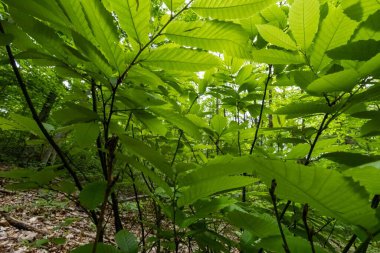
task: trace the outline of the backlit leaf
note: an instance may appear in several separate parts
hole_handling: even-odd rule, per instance
[[[332,61],[326,54],[327,51],[337,47],[345,44],[349,40],[358,24],[343,14],[342,10],[338,8],[330,7],[328,13],[326,17],[322,22],[320,30],[315,41],[315,44],[312,50],[311,55],[311,64],[313,65],[314,71],[318,72],[328,65]]]
[[[282,50],[272,49],[262,49],[260,50],[254,50],[252,53],[252,57],[254,61],[259,63],[278,64],[300,64],[304,63],[304,59],[300,54]]]
[[[181,195],[178,200],[178,205],[182,206],[190,204],[201,198],[206,197],[212,194],[222,191],[230,190],[242,187],[253,183],[257,181],[257,179],[248,177],[240,176],[226,176],[224,177],[215,177],[211,179],[202,181],[191,185],[188,187],[181,190]]]
[[[205,52],[201,52],[189,49],[177,48],[167,48],[161,49],[153,50],[149,55],[143,62],[144,65],[151,66],[159,69],[163,69],[185,71],[199,71],[206,70],[218,66],[221,62],[217,57],[212,55]]]
[[[261,36],[268,42],[276,46],[291,50],[297,50],[297,48],[296,44],[290,37],[290,36],[277,27],[276,26],[268,25],[264,24],[266,25],[256,25],[257,28]]]
[[[351,91],[354,86],[358,83],[359,77],[359,73],[354,70],[345,70],[338,72],[320,77],[322,78],[317,79],[307,86],[307,91],[314,93],[332,92],[341,91]]]
[[[248,35],[242,27],[231,22],[217,21],[193,21],[191,22],[177,21],[170,24],[165,31],[165,35],[170,39],[177,43],[189,46],[196,47],[208,50],[227,54],[232,56],[243,57],[248,57]]]
[[[305,51],[309,48],[311,44],[318,29],[319,19],[319,0],[295,0],[290,9],[289,14],[289,24],[291,31],[299,46]]]
[[[138,43],[142,46],[149,41],[150,23],[149,25],[150,17],[151,5],[151,1],[143,0],[145,1],[133,0],[103,0],[104,4],[109,11],[114,11],[118,18],[121,28],[132,38]]]
[[[274,2],[273,0],[242,0],[238,1],[234,0],[196,0],[191,7],[195,12],[202,16],[209,16],[218,19],[238,19],[250,17]]]

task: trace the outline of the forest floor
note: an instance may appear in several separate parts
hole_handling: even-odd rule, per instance
[[[58,193],[55,197],[39,191],[29,191],[8,194],[4,193],[0,193],[0,207],[3,213],[0,220],[0,252],[5,253],[20,253],[27,252],[34,253],[57,252],[67,252],[77,246],[91,241],[95,236],[95,230],[85,213],[81,211]],[[4,214],[23,223],[31,226],[36,231],[30,231],[17,228],[8,222]]]
[[[94,241],[96,228],[92,223],[87,214],[62,194],[44,190],[33,190],[12,192],[4,189],[5,181],[0,178],[0,253],[57,253],[68,252],[76,247]],[[131,212],[127,212],[127,216],[122,217],[126,229],[138,235],[139,231],[136,231],[137,226],[137,217]],[[110,220],[106,229],[104,241],[107,243],[114,243],[112,239],[115,232]],[[11,224],[15,222],[28,226],[27,229],[20,228],[19,224]]]

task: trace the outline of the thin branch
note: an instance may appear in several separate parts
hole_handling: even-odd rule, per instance
[[[179,137],[177,141],[177,144],[175,152],[173,156],[172,163],[171,161],[171,165],[172,167],[174,163],[178,152],[179,150],[181,140],[184,134],[184,131],[181,129],[180,128],[180,133]],[[191,109],[197,100],[198,98],[198,96],[196,96],[193,100],[191,104],[186,113],[187,115],[191,110]]]
[[[350,249],[351,247],[354,243],[357,238],[357,236],[355,233],[350,239],[349,241],[343,250],[342,253],[347,253]]]
[[[258,123],[256,127],[255,135],[250,149],[250,155],[252,154],[256,143],[258,138],[258,134],[260,127],[261,124],[264,107],[265,100],[267,91],[267,88],[272,76],[272,65],[269,65],[269,68],[267,78],[265,83],[264,92],[262,100],[261,106]]]
[[[277,184],[274,178],[272,181],[271,187],[269,190],[269,191],[273,205],[276,218],[278,226],[281,236],[283,243],[283,247],[286,253],[290,253],[290,250],[287,243],[286,239],[281,223],[280,218],[277,207],[277,199],[275,193],[275,191]]]
[[[141,230],[142,236],[141,240],[142,244],[143,247],[142,252],[145,252],[146,251],[145,234],[145,229],[143,221],[143,213],[142,211],[139,197],[136,184],[136,179],[131,168],[129,166],[130,176],[132,180],[132,184],[134,193],[134,199],[135,199],[138,211],[139,222]]]
[[[309,209],[308,204],[305,204],[303,208],[303,210],[302,219],[304,224],[305,230],[306,231],[308,240],[310,244],[312,253],[315,253],[315,249],[313,241],[313,229],[308,226],[307,219],[308,211]]]
[[[281,213],[279,218],[280,220],[280,222],[283,218],[286,212],[286,211],[290,205],[292,203],[290,202],[292,201],[288,200],[284,208]]]
[[[308,165],[310,162],[311,157],[318,140],[324,130],[327,125],[327,124],[325,125],[327,118],[328,120],[329,113],[326,113],[324,116],[319,128],[312,144],[305,161],[304,164],[304,165]]]
[[[328,236],[325,241],[324,246],[325,248],[332,235],[335,229],[336,222],[334,222],[333,226]]]
[[[330,224],[331,224],[331,222],[335,221],[335,219],[331,219],[328,221],[322,226],[314,233],[315,235],[322,231],[322,230]]]
[[[178,152],[179,150],[180,145],[182,136],[183,136],[183,132],[184,134],[183,130],[179,130],[180,132],[177,142],[176,149],[171,162],[171,165],[172,167],[174,163]]]
[[[222,152],[220,153],[224,155],[224,153],[221,149],[216,141],[213,140],[215,139],[211,138],[213,137],[209,135],[210,140],[213,142],[219,152]]]

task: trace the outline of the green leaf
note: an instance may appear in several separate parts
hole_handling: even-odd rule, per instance
[[[45,50],[55,57],[65,62],[70,65],[76,63],[82,63],[82,60],[76,56],[81,54],[73,48],[65,44],[65,42],[59,36],[54,29],[42,22],[15,9],[11,9],[11,13],[12,17],[15,21],[22,29],[25,32],[35,40],[39,44],[42,46],[43,50]]]
[[[96,181],[98,182],[93,182],[86,185],[85,186],[81,192],[80,192],[78,197],[81,204],[86,208],[90,210],[93,210],[99,206],[103,201],[105,196],[105,192],[107,187],[107,183],[104,181]]]
[[[291,5],[289,13],[289,26],[292,33],[299,46],[305,51],[309,48],[311,44],[318,29],[319,19],[320,15],[319,4],[319,0],[295,0],[293,4]]]
[[[305,62],[304,58],[301,55],[297,53],[292,53],[288,51],[273,49],[264,49],[260,50],[254,50],[252,53],[252,57],[255,62],[271,64],[301,64]]]
[[[76,191],[76,187],[74,183],[71,181],[65,180],[60,182],[59,182],[55,185],[50,186],[52,187],[52,188],[61,192],[68,193],[66,194],[71,194],[75,192]]]
[[[220,59],[217,57],[205,52],[201,52],[189,49],[177,48],[166,48],[162,49],[152,50],[148,57],[144,60],[143,60],[142,64],[160,69],[174,70],[195,72],[210,69],[210,68],[219,66],[221,63]]]
[[[94,66],[97,70],[97,72],[103,73],[105,76],[110,77],[113,75],[113,71],[104,55],[102,53],[99,49],[94,46],[91,42],[86,39],[81,35],[80,34],[73,31],[73,37],[75,44],[89,60],[92,60],[89,64],[90,66]]]
[[[207,16],[218,19],[238,19],[247,18],[259,12],[266,7],[276,1],[270,0],[242,0],[238,1],[234,0],[196,0],[191,7],[197,14],[207,17]]]
[[[149,177],[152,181],[157,187],[161,187],[169,196],[172,194],[172,191],[170,187],[165,181],[161,179],[161,176],[149,168],[148,168],[140,162],[135,159],[135,157],[131,158],[128,158],[127,161],[130,164],[138,171],[144,174],[145,177]]]
[[[244,29],[239,25],[230,22],[213,20],[215,21],[194,21],[190,22],[178,21],[172,22],[165,31],[165,35],[171,40],[181,45],[191,46],[227,54],[228,55],[244,58],[248,58],[248,35]]]
[[[261,36],[268,42],[276,46],[291,50],[297,50],[297,48],[296,43],[292,40],[290,36],[284,32],[279,28],[275,26],[265,24],[263,25],[256,25],[257,28]]]
[[[342,60],[342,59],[353,60],[365,61],[368,60],[380,52],[380,41],[368,40],[364,41],[359,41],[353,42],[349,44],[341,46],[337,48],[327,51],[327,55],[332,58]]]
[[[297,202],[310,204],[311,207],[315,208],[323,214],[334,217],[346,223],[360,226],[370,230],[377,227],[378,220],[375,216],[375,211],[371,209],[368,201],[369,196],[363,188],[347,179],[337,171],[320,167],[307,167],[289,162],[285,162],[252,157],[251,166],[262,180],[269,186],[274,178],[277,182],[276,193],[280,198],[289,199]]]
[[[380,135],[380,127],[379,129],[380,122],[380,118],[377,117],[369,121],[362,125],[361,130],[361,136],[366,137],[372,136],[376,136]]]
[[[177,203],[179,207],[180,206],[188,205],[193,203],[197,200],[222,191],[232,190],[238,188],[249,185],[259,180],[258,179],[249,177],[241,176],[225,176],[223,177],[215,177],[211,179],[205,180],[192,184],[187,187],[180,189],[181,193]]]
[[[126,230],[122,230],[115,234],[115,240],[118,246],[121,250],[124,253],[137,253],[138,251],[138,244],[136,236],[130,232]]]
[[[380,11],[377,11],[376,13],[372,15],[364,22],[360,23],[360,24],[354,36],[353,41],[364,40],[368,40],[372,39],[378,41],[380,40],[380,22],[377,21],[380,20]]]
[[[181,185],[191,185],[206,180],[206,181],[215,178],[223,177],[233,175],[237,175],[245,173],[251,174],[252,170],[249,166],[250,161],[248,157],[241,157],[239,158],[228,155],[225,156],[219,156],[214,159],[210,160],[207,164],[202,167],[191,172],[177,179]]]
[[[69,22],[67,18],[61,10],[59,6],[56,1],[44,0],[29,0],[26,2],[22,0],[4,0],[5,3],[11,7],[11,9],[15,8],[29,15],[37,17],[40,19],[48,21],[53,24],[57,27],[63,28],[67,26]]]
[[[0,36],[0,46],[3,46],[8,45],[13,41],[14,37],[12,34],[5,34],[1,33]]]
[[[321,113],[327,113],[332,111],[331,107],[329,107],[326,103],[318,102],[305,102],[303,103],[295,103],[289,104],[275,111],[275,114],[284,114],[299,117],[297,116],[310,115]]]
[[[198,140],[202,138],[198,126],[196,125],[182,114],[175,112],[172,110],[165,109],[158,107],[151,107],[149,110],[155,114],[162,117],[164,119],[180,129],[184,131],[184,133],[189,135],[194,138]]]
[[[227,207],[231,206],[237,202],[237,200],[229,197],[227,196],[220,196],[220,197],[209,199],[202,200],[198,200],[194,205],[194,207],[196,211],[196,216],[199,217],[209,217],[209,214],[214,213],[216,213],[221,210]]]
[[[64,237],[53,237],[55,238],[51,238],[49,239],[51,243],[52,242],[54,244],[58,245],[62,245],[66,243],[66,238]]]
[[[351,177],[356,181],[357,181],[361,184],[360,185],[364,186],[369,193],[374,194],[380,194],[380,186],[379,182],[380,178],[380,169],[372,166],[371,167],[369,163],[368,165],[363,165],[359,167],[355,168],[352,168],[343,172],[344,175]]]
[[[357,26],[357,22],[353,21],[343,14],[342,10],[334,7],[329,7],[329,11],[326,18],[322,22],[320,30],[318,33],[314,46],[312,50],[310,59],[312,66],[313,64],[314,71],[318,72],[328,65],[332,60],[325,55],[327,51],[337,47],[345,44],[349,40]]]
[[[118,20],[121,27],[127,34],[130,37],[142,46],[146,44],[149,40],[150,25],[151,1],[127,0],[104,0],[104,4],[110,12],[115,12]]]
[[[367,20],[368,16],[379,10],[380,6],[380,3],[376,0],[346,0],[341,2],[342,8],[343,8],[345,13],[353,19],[355,20],[362,21]]]
[[[227,218],[231,224],[239,228],[250,231],[254,235],[258,237],[263,238],[275,235],[279,235],[278,225],[276,220],[275,220],[270,216],[266,214],[252,213],[243,212],[243,211],[234,210],[234,211],[228,213]]]
[[[12,170],[8,171],[0,171],[0,177],[4,178],[13,179],[17,179],[28,178],[32,176],[32,175],[36,173],[37,172],[33,169],[21,169],[13,168]]]
[[[100,132],[99,126],[97,122],[91,122],[89,123],[79,123],[74,125],[73,134],[74,141],[78,146],[83,147],[93,146]]]
[[[159,76],[152,71],[149,70],[143,67],[136,65],[135,64],[128,72],[126,79],[128,81],[130,80],[139,85],[141,83],[149,85],[151,87],[165,86],[165,84]]]
[[[321,157],[325,158],[344,165],[352,167],[353,166],[357,166],[378,160],[380,160],[380,156],[374,156],[366,155],[358,153],[344,152],[338,151],[340,152],[334,152],[323,154]]]
[[[323,76],[321,78],[317,79],[307,86],[307,91],[313,93],[318,93],[318,94],[326,92],[332,92],[347,91],[347,92],[351,91],[358,82],[359,78],[359,75],[357,71],[350,69]]]
[[[164,2],[168,8],[172,11],[174,11],[183,5],[184,5],[185,1],[186,0],[164,0]]]
[[[74,30],[76,32],[81,35],[93,44],[93,45],[97,45],[97,43],[95,39],[87,19],[86,14],[81,4],[81,1],[73,0],[59,0],[59,3],[62,8],[62,9],[72,24],[70,28]]]
[[[148,146],[141,141],[137,139],[125,135],[120,138],[120,140],[123,144],[123,148],[124,147],[130,152],[134,154],[143,158],[153,165],[154,167],[162,172],[166,175],[170,177],[173,175],[173,171],[170,165],[166,160],[163,155],[162,155],[157,151]]]
[[[119,44],[120,39],[117,33],[116,27],[113,22],[113,18],[111,14],[107,12],[101,1],[95,0],[88,0],[80,2],[81,3],[86,14],[92,31],[96,40],[100,46],[101,51],[102,51],[110,64],[113,68],[117,70],[120,75],[123,72],[125,67],[125,62],[124,53]],[[142,1],[145,2],[150,2],[148,1]]]
[[[69,125],[75,123],[87,122],[96,121],[98,120],[98,116],[96,113],[89,109],[83,106],[72,103],[67,103],[63,108],[57,111],[53,114],[54,119],[61,123],[62,124]]]
[[[162,120],[159,119],[153,115],[147,112],[143,111],[135,111],[133,114],[137,119],[147,127],[152,133],[157,134],[163,136],[165,136],[168,130],[166,126],[163,124]]]
[[[365,77],[368,75],[373,75],[377,77],[380,76],[379,69],[380,71],[380,53],[379,53],[373,57],[362,65],[358,70],[358,73],[359,71],[361,77]]]
[[[115,247],[111,245],[109,245],[102,243],[97,243],[96,249],[96,253],[123,253]],[[92,253],[94,244],[92,243],[84,245],[78,247],[70,252],[73,253]]]
[[[227,118],[220,115],[214,115],[210,122],[212,129],[215,130],[219,137],[220,136],[221,136],[227,126],[228,122]]]
[[[34,43],[34,41],[23,31],[14,23],[10,23],[5,21],[1,21],[3,27],[6,34],[11,34],[13,38],[12,43],[12,45],[21,50],[25,50],[29,49],[29,50],[38,48],[38,45]]]
[[[288,19],[287,14],[289,10],[288,9],[287,7],[285,10],[284,6],[281,6],[276,3],[274,3],[261,11],[260,14],[267,22],[264,22],[278,27],[282,28],[280,29],[285,29],[288,25]],[[286,9],[286,14],[285,12]]]
[[[300,253],[311,252],[310,244],[307,240],[300,237],[288,235],[286,238],[289,248],[290,252],[295,253]],[[273,236],[265,238],[264,238],[258,243],[258,247],[261,247],[272,252],[283,252],[284,248],[283,247],[282,239],[280,235],[276,235],[278,236]],[[318,253],[327,253],[327,251],[315,243],[314,244],[315,252]]]

